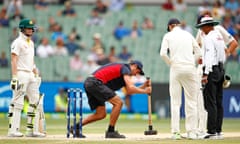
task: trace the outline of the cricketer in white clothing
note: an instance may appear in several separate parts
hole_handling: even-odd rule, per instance
[[[34,58],[34,44],[31,38],[34,31],[35,27],[32,21],[28,19],[24,19],[19,22],[19,27],[21,31],[19,33],[19,37],[14,40],[11,46],[11,59],[12,75],[12,79],[10,84],[13,91],[13,95],[9,109],[9,126],[8,137],[21,137],[24,135],[20,131],[21,112],[23,108],[24,102],[24,96],[27,95],[29,99],[29,106],[27,114],[27,129],[26,136],[33,137],[42,137],[46,135],[38,132],[33,132],[33,119],[35,115],[35,111],[39,102],[39,87],[36,76],[37,75],[37,71],[35,67]]]
[[[163,59],[170,67],[170,77],[169,88],[170,92],[171,114],[171,131],[173,134],[172,139],[181,139],[180,130],[180,112],[182,93],[182,88],[184,89],[185,101],[185,113],[186,119],[185,126],[189,139],[197,139],[196,129],[197,131],[197,91],[198,85],[196,69],[195,65],[197,60],[200,59],[201,55],[200,48],[198,44],[194,38],[191,34],[183,30],[179,26],[180,22],[176,19],[170,19],[168,23],[168,30],[169,32],[164,35],[161,46],[160,55]]]

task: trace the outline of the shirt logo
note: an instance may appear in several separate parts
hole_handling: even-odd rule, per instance
[[[219,36],[218,35],[217,40],[222,41],[223,39]]]

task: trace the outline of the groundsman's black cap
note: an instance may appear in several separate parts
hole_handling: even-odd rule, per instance
[[[129,63],[132,64],[136,64],[138,68],[140,71],[140,75],[144,75],[143,69],[143,65],[140,61],[136,60],[133,60]]]

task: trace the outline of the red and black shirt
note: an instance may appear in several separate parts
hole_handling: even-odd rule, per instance
[[[117,90],[125,86],[125,82],[123,76],[126,75],[131,75],[131,72],[129,64],[116,63],[112,63],[101,67],[94,72],[93,73],[94,77],[101,81],[106,85],[113,90]]]

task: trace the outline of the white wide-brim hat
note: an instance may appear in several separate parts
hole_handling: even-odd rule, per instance
[[[214,21],[212,17],[208,16],[204,16],[206,17],[202,17],[200,21],[201,22],[194,27],[199,28],[203,27],[201,26],[209,25],[213,25],[214,26],[219,24],[219,22],[218,21]]]

